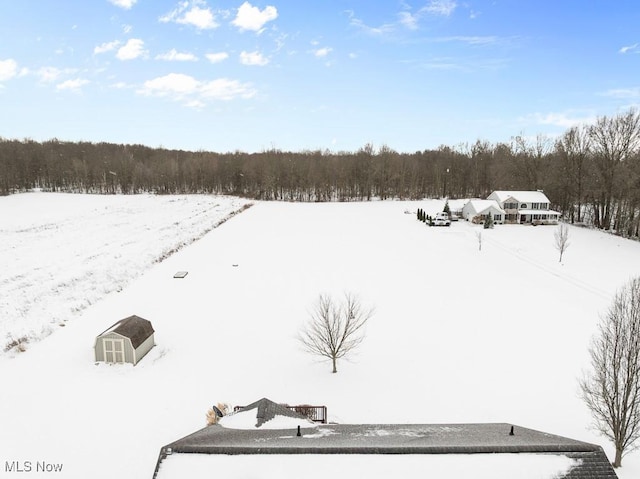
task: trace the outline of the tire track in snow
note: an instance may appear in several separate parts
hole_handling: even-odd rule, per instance
[[[606,300],[610,300],[611,296],[608,292],[584,281],[574,277],[566,273],[560,273],[545,265],[541,262],[532,259],[520,253],[513,248],[493,238],[487,237],[482,240],[497,247],[503,251],[515,257],[523,262],[535,267],[551,275],[559,278],[577,287]]]

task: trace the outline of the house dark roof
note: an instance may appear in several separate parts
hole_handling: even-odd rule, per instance
[[[133,315],[117,322],[99,335],[101,336],[107,333],[114,332],[130,339],[134,350],[155,332],[150,321],[135,315]]]
[[[499,423],[495,424],[445,424],[321,425],[314,427],[303,427],[301,437],[296,436],[296,431],[254,429],[250,430],[227,429],[219,425],[209,426],[164,447],[160,453],[159,464],[169,449],[173,453],[232,454],[459,454],[524,453],[561,455],[577,460],[578,464],[563,477],[567,479],[617,478],[606,455],[600,446],[516,426],[514,430],[514,435],[510,435],[511,425]]]
[[[305,420],[301,425],[307,424],[306,418],[302,415],[282,405],[276,403],[266,398],[263,398],[242,408],[240,411],[249,411],[255,409],[257,410],[256,416],[257,420],[256,427],[259,427],[266,422],[278,416],[282,416]]]

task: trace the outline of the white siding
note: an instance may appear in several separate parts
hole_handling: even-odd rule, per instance
[[[134,353],[133,348],[129,339],[116,333],[107,333],[103,335],[98,337],[96,341],[95,348],[95,355],[96,361],[106,361],[104,350],[104,339],[123,339],[124,351],[124,358],[125,362],[134,364]]]
[[[137,364],[151,349],[155,345],[154,338],[153,334],[143,342],[143,343],[139,345],[135,352],[135,359],[134,364]]]

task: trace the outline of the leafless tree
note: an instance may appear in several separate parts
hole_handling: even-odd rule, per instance
[[[560,252],[559,262],[561,262],[563,254],[570,245],[569,238],[569,231],[568,226],[564,224],[560,224],[557,229],[554,233],[555,245],[556,249]]]
[[[590,152],[591,146],[591,139],[587,128],[583,126],[574,126],[564,133],[564,134],[556,143],[556,149],[559,155],[563,169],[563,175],[560,175],[563,180],[562,188],[566,193],[570,202],[569,209],[571,216],[571,223],[574,219],[574,211],[577,212],[577,221],[582,222],[582,203],[584,200],[585,182],[587,171],[587,158]]]
[[[542,181],[541,175],[544,170],[543,165],[543,160],[550,153],[552,144],[550,139],[544,135],[538,133],[534,141],[521,134],[512,138],[512,149],[515,155],[514,160],[514,164],[516,168],[516,173],[521,179],[530,189],[539,189]]]
[[[637,448],[640,435],[640,278],[634,278],[617,292],[608,311],[601,321],[598,335],[593,339],[590,350],[592,372],[586,373],[580,381],[581,394],[594,419],[594,425],[597,430],[613,442],[615,449],[614,467],[620,467],[623,456],[628,452]]]
[[[373,314],[373,309],[365,309],[358,298],[347,292],[341,302],[335,302],[329,295],[320,295],[313,309],[310,313],[310,318],[299,333],[298,338],[307,352],[327,358],[332,361],[332,373],[337,373],[337,360],[351,354],[361,343],[365,336],[364,327]]]
[[[621,165],[635,154],[640,147],[640,111],[631,108],[628,112],[612,117],[600,117],[595,124],[589,128],[589,135],[593,146],[594,160],[601,182],[601,190],[594,199],[596,219],[596,226],[605,229],[610,229],[612,221],[617,182],[620,176]]]

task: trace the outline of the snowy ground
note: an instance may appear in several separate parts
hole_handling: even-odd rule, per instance
[[[86,308],[109,293],[120,291],[147,269],[173,252],[195,241],[247,202],[243,200],[208,196],[124,196],[45,194],[33,193],[6,197],[0,201],[0,254],[2,261],[0,276],[0,355],[9,346],[22,341],[21,349],[62,327]],[[17,352],[15,346],[9,353]]]
[[[44,461],[64,465],[58,477],[129,478],[151,477],[159,448],[204,426],[207,408],[219,401],[245,405],[265,396],[279,402],[327,405],[331,421],[347,423],[411,423],[506,422],[602,445],[611,457],[611,445],[587,428],[591,418],[578,397],[577,379],[588,362],[587,348],[601,313],[606,310],[616,289],[640,270],[640,244],[587,229],[570,228],[571,244],[560,264],[553,240],[554,227],[507,225],[488,230],[460,221],[447,228],[429,228],[404,211],[421,207],[432,215],[443,207],[440,201],[331,204],[258,203],[161,263],[136,261],[154,247],[152,258],[175,247],[175,234],[160,235],[169,220],[171,201],[185,203],[179,218],[194,216],[218,203],[223,210],[214,222],[243,205],[243,201],[203,196],[164,198],[163,215],[147,211],[158,198],[65,196],[59,208],[47,212],[57,195],[29,194],[0,198],[0,262],[3,266],[0,296],[3,306],[1,330],[18,335],[13,311],[18,311],[31,330],[50,324],[48,316],[23,299],[48,297],[49,307],[67,325],[15,357],[0,357],[0,477],[13,477],[5,469],[6,462]],[[376,311],[357,357],[339,364],[339,374],[302,352],[294,336],[320,292],[337,294],[353,291]],[[137,366],[93,364],[94,336],[131,313],[153,321],[157,345]],[[73,313],[68,305],[81,304],[96,288],[86,286],[85,260],[58,256],[68,249],[86,257],[102,252],[89,276],[125,278],[130,282]],[[123,240],[105,241],[105,228],[82,228],[82,224],[118,223],[125,230],[137,225],[132,243],[146,247],[124,251]],[[49,294],[36,267],[45,258],[53,276],[79,277],[63,294]],[[640,477],[640,453],[631,453],[618,473],[624,479]],[[4,238],[16,238],[15,210],[31,225],[9,249]],[[198,232],[211,228],[209,214],[201,213],[201,223]],[[14,259],[15,248],[26,248],[23,263]],[[52,231],[75,230],[61,242]],[[172,279],[177,270],[190,271],[185,279]],[[482,251],[478,250],[477,232],[482,232]],[[116,206],[128,215],[111,213]]]

